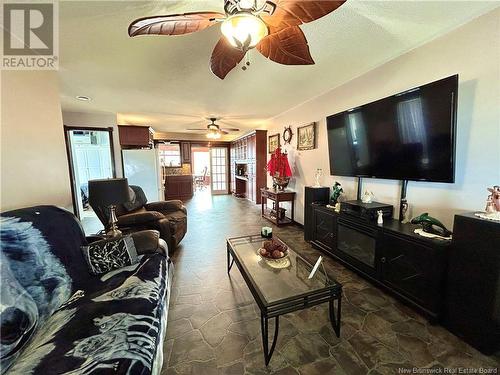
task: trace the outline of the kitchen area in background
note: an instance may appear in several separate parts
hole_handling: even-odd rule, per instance
[[[156,139],[152,128],[144,126],[118,125],[124,175],[128,180],[130,185],[137,185],[142,187],[149,202],[164,200],[178,199],[183,201],[191,199],[195,195],[205,195],[226,194],[230,193],[229,162],[229,142],[190,141],[165,139]]]

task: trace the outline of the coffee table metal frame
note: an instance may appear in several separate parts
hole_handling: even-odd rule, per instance
[[[259,236],[244,236],[229,238],[227,240],[227,271],[229,276],[233,264],[236,264],[241,274],[260,309],[261,313],[261,328],[265,365],[268,366],[276,345],[279,329],[279,316],[328,302],[329,306],[329,318],[337,337],[340,337],[341,313],[342,285],[337,282],[317,290],[300,294],[271,303],[267,303],[264,297],[250,275],[243,262],[241,262],[232,247],[230,241],[243,238],[256,237],[261,237]],[[269,348],[268,333],[269,319],[275,318],[274,337],[270,349]],[[305,261],[308,265],[312,266],[309,262]]]

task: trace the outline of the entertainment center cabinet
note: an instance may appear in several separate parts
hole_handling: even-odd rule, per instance
[[[410,224],[403,224],[393,219],[385,219],[382,225],[351,215],[337,212],[333,209],[326,207],[326,202],[314,202],[307,209],[311,210],[310,223],[305,222],[305,236],[311,239],[312,246],[326,253],[370,280],[388,290],[421,312],[432,322],[437,322],[442,313],[445,290],[446,272],[446,262],[449,242],[424,238],[412,232],[418,226]]]

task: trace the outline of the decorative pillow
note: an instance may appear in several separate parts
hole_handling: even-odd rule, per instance
[[[130,200],[127,202],[123,203],[123,207],[129,212],[134,211],[140,208],[144,205],[144,203],[140,196],[138,196],[134,190],[130,187],[129,188],[129,192]]]
[[[109,272],[109,271],[131,265],[138,262],[138,255],[133,241],[130,236],[124,236],[116,239],[107,239],[94,242],[87,246],[82,246],[81,248],[88,265],[89,270],[92,274],[97,275]]]
[[[36,329],[39,316],[37,306],[30,294],[21,286],[13,274],[4,255],[0,253],[1,257],[1,271],[0,315],[0,339],[1,343],[0,348],[1,358],[0,367],[2,373],[6,371],[15,360],[21,352],[21,350],[32,336]]]

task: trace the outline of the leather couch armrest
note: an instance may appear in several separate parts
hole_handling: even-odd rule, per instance
[[[144,230],[136,232],[130,234],[134,242],[135,247],[138,254],[140,255],[144,254],[161,253],[167,256],[168,254],[168,249],[164,249],[162,242],[165,242],[160,239],[160,233],[155,230]]]
[[[184,213],[188,213],[185,207],[182,202],[183,201],[177,200],[170,200],[168,201],[161,201],[149,203],[148,202],[145,206],[146,210],[151,211],[149,210],[156,211],[157,211],[169,213],[177,211],[183,211]]]
[[[153,211],[143,212],[133,213],[122,215],[118,217],[118,227],[132,226],[144,224],[150,222],[159,220],[164,218],[164,215],[159,212]]]

